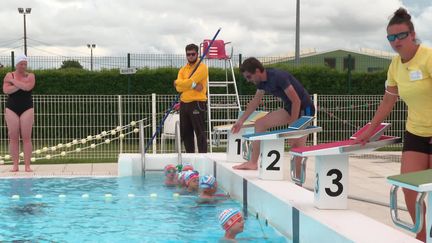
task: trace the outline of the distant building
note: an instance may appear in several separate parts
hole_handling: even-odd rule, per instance
[[[306,52],[300,53],[300,64],[303,65],[328,66],[339,71],[347,71],[349,67],[349,60],[351,60],[351,70],[354,72],[374,72],[387,70],[392,58],[397,54],[369,49],[363,48],[359,51],[354,51],[341,49],[322,52],[315,52],[313,49]],[[294,55],[290,55],[281,57],[263,58],[259,59],[266,65],[280,63],[295,64]]]

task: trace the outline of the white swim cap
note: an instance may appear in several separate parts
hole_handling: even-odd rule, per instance
[[[19,63],[23,61],[27,61],[27,56],[23,54],[20,54],[16,56],[15,59],[15,66],[19,64]]]

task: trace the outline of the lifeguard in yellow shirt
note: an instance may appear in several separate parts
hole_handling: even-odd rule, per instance
[[[410,16],[405,9],[399,8],[394,14],[387,27],[387,38],[391,46],[399,55],[392,60],[388,71],[386,89],[383,99],[372,120],[370,128],[357,139],[358,144],[367,142],[370,137],[371,132],[389,115],[399,97],[404,101],[408,108],[408,115],[406,125],[406,131],[404,136],[401,167],[401,173],[415,172],[432,168],[432,49],[419,44],[417,42],[413,24]],[[415,205],[417,194],[415,191],[404,189],[405,200],[409,212],[413,220],[415,219]],[[426,237],[425,224],[423,224],[423,228],[417,235],[417,239],[424,241]]]
[[[206,119],[207,103],[207,91],[208,69],[204,63],[199,62],[198,53],[198,46],[194,44],[190,44],[186,46],[186,55],[188,63],[179,70],[178,76],[174,83],[175,88],[180,94],[180,129],[181,139],[183,142],[187,153],[194,153],[195,149],[194,138],[194,132],[197,139],[197,144],[199,153],[207,153],[207,146],[206,127],[205,123]],[[199,65],[191,76],[193,71],[198,63]]]

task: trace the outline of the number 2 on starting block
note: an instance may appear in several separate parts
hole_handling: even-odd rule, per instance
[[[276,139],[274,140],[270,140],[264,141],[266,142],[261,141],[260,146],[260,157],[261,157],[259,165],[259,178],[265,180],[284,180],[284,171],[285,165],[284,167],[285,162],[282,158],[284,151],[284,139]]]

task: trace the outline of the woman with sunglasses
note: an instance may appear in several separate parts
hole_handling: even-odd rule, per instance
[[[387,26],[387,38],[391,46],[399,55],[393,58],[388,70],[385,93],[383,99],[372,120],[370,129],[357,138],[356,142],[364,144],[368,141],[373,131],[391,112],[399,97],[404,101],[408,108],[408,114],[403,144],[401,164],[401,174],[406,173],[424,170],[432,168],[432,53],[432,49],[418,43],[416,39],[416,35],[413,24],[410,16],[405,9],[399,8],[394,14]],[[417,194],[415,191],[405,189],[403,190],[407,207],[412,219],[415,220],[415,205]],[[417,239],[424,241],[426,236],[424,223],[422,230],[417,235]]]

